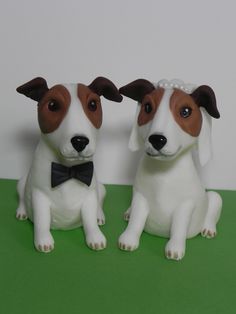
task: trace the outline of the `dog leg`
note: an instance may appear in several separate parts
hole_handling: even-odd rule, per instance
[[[207,192],[208,198],[208,207],[205,219],[201,233],[202,236],[208,238],[212,238],[216,236],[216,225],[220,217],[222,206],[222,201],[221,197],[218,193],[211,191]]]
[[[54,241],[52,236],[50,232],[51,214],[50,211],[51,204],[49,200],[43,193],[38,190],[34,190],[32,194],[33,217],[34,219],[34,242],[35,246],[38,251],[47,253],[53,250],[54,248]]]
[[[128,225],[126,229],[121,235],[119,239],[119,245],[120,249],[128,251],[132,251],[138,248],[139,244],[139,240],[142,232],[144,228],[146,220],[148,215],[149,209],[146,199],[139,193],[138,192],[134,192],[134,196],[132,202],[132,206],[131,204],[132,210],[130,216]]]
[[[104,185],[100,183],[98,183],[98,198],[99,200],[97,216],[97,221],[98,225],[104,225],[105,223],[105,217],[102,207],[103,209],[103,204],[106,193],[106,191]]]
[[[26,220],[28,218],[25,206],[24,197],[25,190],[25,186],[27,178],[27,176],[24,177],[18,181],[17,188],[17,190],[19,198],[19,203],[18,207],[16,211],[16,218],[20,220]]]
[[[194,207],[194,205],[192,201],[187,201],[179,208],[177,208],[173,214],[171,227],[170,232],[170,239],[167,244],[165,248],[165,254],[168,259],[171,259],[178,260],[182,259],[185,253],[186,240],[187,234],[188,229]]]
[[[91,191],[93,192],[90,192],[83,205],[81,210],[82,220],[86,238],[86,242],[88,246],[92,249],[97,250],[101,250],[105,248],[106,246],[106,239],[105,237],[99,228],[97,224],[97,211],[98,201],[97,194],[95,191]]]

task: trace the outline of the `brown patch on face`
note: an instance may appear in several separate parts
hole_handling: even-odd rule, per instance
[[[50,133],[56,130],[59,126],[66,114],[68,110],[71,101],[71,97],[69,91],[62,85],[56,85],[49,90],[38,104],[38,119],[40,128],[43,133]]]
[[[86,115],[91,122],[94,126],[94,127],[98,129],[101,127],[102,121],[102,110],[100,98],[97,94],[93,92],[90,88],[85,85],[81,84],[78,84],[78,88],[77,91],[78,97],[80,100],[84,111]]]
[[[170,102],[170,108],[175,120],[182,129],[189,134],[194,137],[198,136],[200,132],[202,123],[202,117],[200,109],[191,96],[180,90],[176,89],[175,89],[171,97]],[[187,111],[191,112],[189,116],[183,117],[184,113],[186,113],[186,108],[188,108]]]
[[[162,88],[157,88],[150,93],[146,95],[143,99],[141,105],[141,109],[138,118],[138,125],[141,126],[148,123],[148,122],[152,120],[155,114],[160,103],[164,93],[164,89]]]

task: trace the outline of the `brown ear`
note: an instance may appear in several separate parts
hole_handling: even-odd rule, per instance
[[[49,89],[47,85],[47,84],[46,80],[40,77],[38,77],[18,87],[16,90],[18,93],[23,94],[28,97],[34,100],[39,102],[45,94]]]
[[[195,102],[199,107],[204,107],[208,113],[210,115],[215,118],[220,118],[220,116],[216,103],[216,99],[214,91],[210,87],[206,85],[201,85],[203,86],[198,87],[191,95]]]
[[[139,102],[141,102],[145,95],[146,95],[152,92],[155,88],[153,84],[147,80],[143,79],[138,79],[120,88],[119,91],[122,94],[130,98]]]
[[[123,98],[120,94],[118,90],[114,84],[108,79],[104,77],[97,77],[88,87],[94,92],[100,96],[104,96],[106,99],[111,100],[117,102],[121,102]]]

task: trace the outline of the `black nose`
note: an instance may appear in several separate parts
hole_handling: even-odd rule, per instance
[[[160,150],[164,147],[167,142],[167,140],[165,136],[156,134],[150,135],[148,139],[149,141],[155,149],[159,151]]]
[[[89,139],[87,137],[81,136],[76,136],[71,139],[71,141],[72,145],[77,152],[79,152],[83,151],[85,147],[86,147],[89,142]]]

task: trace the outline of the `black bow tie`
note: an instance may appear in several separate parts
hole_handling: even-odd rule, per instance
[[[74,178],[84,183],[88,186],[90,186],[92,180],[93,174],[93,162],[90,161],[83,164],[78,165],[70,167],[67,167],[63,165],[56,163],[52,162],[51,169],[51,188],[55,187],[72,178]]]

